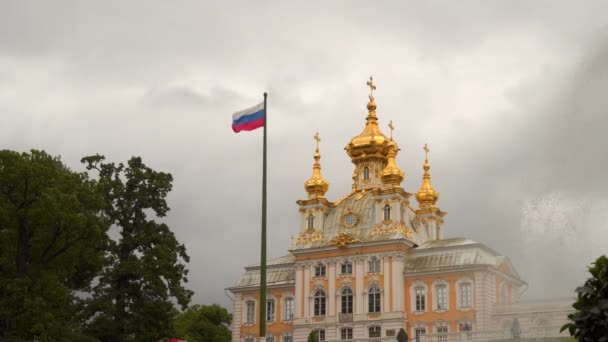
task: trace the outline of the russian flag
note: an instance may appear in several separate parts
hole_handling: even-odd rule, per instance
[[[238,112],[233,114],[232,130],[236,133],[243,131],[250,131],[264,126],[265,120],[265,113],[264,102],[263,102],[255,106]]]

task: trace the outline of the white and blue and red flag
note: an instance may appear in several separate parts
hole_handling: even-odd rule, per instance
[[[264,102],[263,102],[255,106],[238,112],[233,114],[232,130],[236,133],[243,131],[250,131],[264,126],[265,122],[265,111]]]

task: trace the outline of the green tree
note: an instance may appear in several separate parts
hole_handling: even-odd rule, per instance
[[[407,342],[408,338],[408,336],[404,328],[401,328],[398,333],[396,338],[398,342]]]
[[[83,158],[82,162],[86,164],[88,170],[96,170],[99,176],[97,184],[105,200],[104,212],[120,237],[110,242],[107,253],[108,262],[100,274],[99,282],[93,289],[92,297],[88,302],[89,313],[92,318],[88,323],[87,331],[101,340],[113,342],[134,341],[157,341],[173,332],[173,320],[176,313],[172,301],[173,297],[182,308],[186,307],[192,295],[192,291],[185,289],[181,283],[187,281],[187,272],[184,263],[189,261],[185,246],[179,243],[167,225],[148,218],[148,215],[154,215],[158,218],[164,217],[169,210],[166,201],[166,197],[172,187],[172,175],[155,171],[145,165],[139,157],[132,157],[126,166],[122,164],[104,163],[104,156],[96,155]]]
[[[577,295],[577,299],[573,306],[576,310],[576,312],[567,316],[571,322],[562,327],[562,331],[568,329],[570,335],[575,337],[580,341],[595,341],[604,342],[608,341],[608,259],[605,255],[600,257],[588,268],[592,276],[585,282],[584,286],[576,289]]]
[[[231,332],[228,327],[232,321],[232,315],[224,308],[216,304],[207,306],[205,305],[195,305],[180,314],[175,320],[174,325],[177,337],[183,340],[203,342],[229,342],[231,339]]]
[[[78,336],[79,324],[74,318],[80,306],[77,291],[87,291],[91,281],[102,266],[103,252],[108,241],[106,233],[109,226],[100,213],[103,206],[103,199],[95,190],[93,182],[89,180],[86,173],[76,173],[67,168],[58,157],[53,157],[42,151],[33,150],[26,154],[2,149],[0,153],[0,328],[0,340],[20,341],[27,340],[50,341],[66,341]]]
[[[312,330],[314,331],[311,331],[308,337],[307,342],[318,342],[318,339],[316,331]]]

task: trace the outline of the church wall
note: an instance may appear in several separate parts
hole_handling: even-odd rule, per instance
[[[480,290],[475,292],[474,298],[475,296],[476,321],[475,330],[492,330],[495,328],[491,320],[492,309],[496,302],[497,284],[497,280],[495,275],[487,271],[479,271],[474,274],[475,280],[475,287]]]
[[[259,336],[259,326],[260,304],[259,290],[237,292],[235,296],[233,316],[233,324],[235,328],[233,331],[233,341],[239,342],[247,335]],[[275,299],[275,318],[274,322],[268,322],[266,327],[267,335],[270,333],[275,336],[279,337],[286,333],[292,334],[293,328],[292,321],[283,320],[283,299],[286,297],[294,297],[294,287],[277,288],[268,290],[267,295],[267,299]],[[245,323],[243,318],[246,310],[245,303],[248,299],[252,299],[256,301],[255,312],[255,324],[250,324]]]
[[[427,276],[405,276],[404,287],[405,299],[403,303],[407,312],[408,332],[411,336],[415,336],[414,329],[418,327],[422,327],[426,328],[426,334],[435,333],[437,324],[443,324],[448,326],[449,332],[453,332],[458,331],[458,325],[462,322],[469,322],[474,324],[476,317],[476,308],[473,300],[472,309],[464,309],[458,308],[457,294],[457,287],[458,281],[466,279],[470,281],[472,286],[473,298],[478,290],[478,286],[483,286],[475,284],[475,277],[473,272],[455,272],[437,275]],[[448,284],[448,308],[445,312],[435,309],[434,305],[436,294],[433,288],[439,282]],[[424,312],[416,312],[414,309],[415,300],[413,288],[422,285],[426,288],[426,307]]]

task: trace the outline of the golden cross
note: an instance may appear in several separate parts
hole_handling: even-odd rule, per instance
[[[425,151],[425,158],[428,162],[428,153],[430,150],[428,149],[428,145],[425,143],[423,150]]]
[[[318,131],[313,138],[316,140],[316,149],[318,152],[319,143],[321,140],[320,135],[319,137]]]
[[[373,95],[373,91],[376,90],[376,86],[374,85],[372,76],[370,76],[370,80],[367,83],[367,84],[370,88],[370,93],[369,97],[371,101],[372,100],[374,99]]]
[[[393,140],[393,131],[395,127],[394,126],[392,120],[389,123],[388,127],[389,127],[391,132],[390,139]]]

